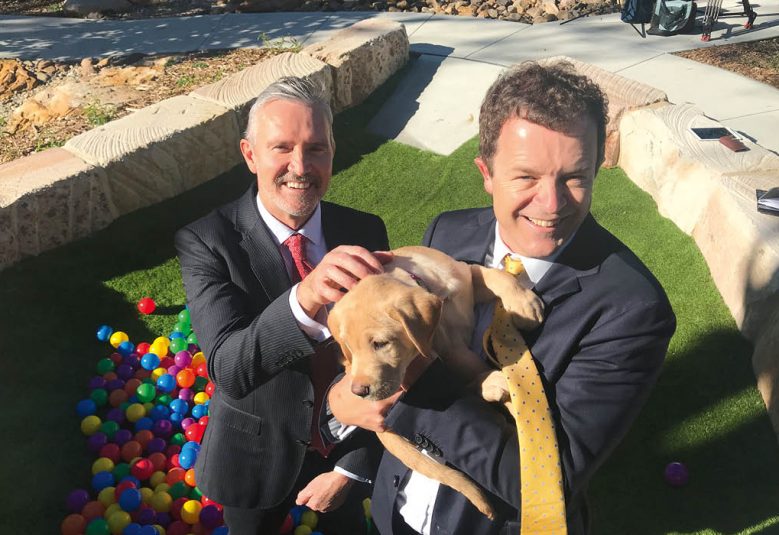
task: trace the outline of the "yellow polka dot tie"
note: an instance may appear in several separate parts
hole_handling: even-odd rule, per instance
[[[496,301],[493,322],[484,334],[484,346],[486,354],[507,378],[511,400],[512,411],[517,427],[520,456],[521,534],[567,534],[562,474],[557,443],[552,415],[537,366],[520,332],[513,324],[501,301]],[[504,270],[516,276],[524,272],[522,262],[507,255],[504,259]]]

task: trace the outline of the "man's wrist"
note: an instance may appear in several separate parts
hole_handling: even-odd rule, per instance
[[[320,310],[322,305],[316,302],[311,297],[311,292],[308,291],[302,282],[297,285],[296,298],[302,309],[311,319],[314,319]]]

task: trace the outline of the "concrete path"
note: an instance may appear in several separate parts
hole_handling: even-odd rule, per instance
[[[334,32],[366,17],[388,17],[405,23],[413,52],[419,56],[404,79],[369,126],[377,134],[446,155],[477,133],[478,107],[487,88],[506,66],[528,59],[565,55],[648,84],[666,92],[672,103],[694,103],[707,115],[739,131],[761,145],[779,153],[779,90],[735,74],[675,56],[671,52],[779,36],[779,0],[762,0],[752,5],[759,15],[751,31],[743,30],[744,17],[739,15],[740,1],[728,0],[723,7],[734,15],[722,14],[709,43],[702,43],[699,34],[642,38],[636,29],[620,21],[618,14],[583,18],[563,24],[557,22],[535,25],[461,17],[403,13],[301,13],[237,14],[125,21],[0,16],[0,58],[42,58],[66,60],[134,53],[166,53],[262,46],[266,40],[294,39],[305,45],[321,41]]]

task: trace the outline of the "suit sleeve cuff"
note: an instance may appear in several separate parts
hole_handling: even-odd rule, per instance
[[[311,318],[304,312],[297,299],[297,293],[299,283],[292,287],[289,293],[289,305],[295,320],[302,331],[308,336],[317,342],[321,342],[330,337],[330,332],[325,324],[327,317],[327,311],[323,306],[314,319]]]
[[[357,481],[364,483],[372,484],[372,481],[352,473],[336,465],[333,470],[338,473]]]

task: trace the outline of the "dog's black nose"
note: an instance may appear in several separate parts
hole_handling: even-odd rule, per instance
[[[360,397],[365,397],[369,395],[370,391],[370,386],[366,384],[361,384],[353,381],[351,388],[352,393]]]

